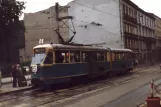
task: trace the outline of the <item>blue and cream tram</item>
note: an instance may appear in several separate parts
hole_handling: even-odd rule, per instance
[[[104,75],[115,74],[125,73],[131,71],[133,68],[133,61],[132,57],[133,53],[130,49],[113,49],[100,47],[84,46],[77,46],[58,44],[46,44],[42,45],[39,45],[33,48],[33,55],[31,64],[32,70],[32,84],[35,85],[49,84],[58,83],[71,80],[71,78],[76,77],[84,76],[91,77],[95,77]]]

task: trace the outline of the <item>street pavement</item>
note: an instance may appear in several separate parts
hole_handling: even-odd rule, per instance
[[[155,82],[155,84],[157,84],[161,83],[161,75],[159,67],[155,66],[154,68],[152,67],[147,70],[143,70],[143,72],[154,72],[153,74],[145,75],[147,76],[140,77],[132,81],[128,82],[124,84],[118,85],[115,87],[109,90],[108,88],[99,89],[92,92],[83,93],[82,95],[79,95],[64,99],[60,101],[54,102],[41,106],[39,107],[136,107],[143,103],[145,100],[148,95],[149,97],[150,91],[150,84],[151,79],[157,79]]]
[[[25,77],[27,80],[28,86],[23,87],[19,87],[13,88],[12,85],[12,77],[10,77],[2,78],[2,87],[0,89],[0,95],[5,94],[6,94],[19,91],[24,90],[31,88],[31,87],[28,85],[32,83],[30,82],[31,78],[31,75],[26,75]]]
[[[2,78],[2,84],[7,84],[12,82],[12,77],[5,77],[7,78]],[[28,80],[32,79],[31,78],[31,75],[27,75],[24,77]]]
[[[155,79],[159,79],[155,82],[156,84],[161,83],[161,75],[159,67],[159,65],[155,65],[155,66],[142,67],[138,68],[135,69],[134,72],[138,72],[135,76],[137,77],[139,73],[143,73],[152,72],[152,74],[146,75],[138,78],[132,81],[126,82],[122,84],[119,85],[119,84],[112,88],[108,89],[110,87],[106,87],[85,93],[81,94],[68,98],[63,99],[59,101],[48,103],[44,105],[40,106],[41,107],[119,107],[136,107],[141,104],[144,103],[146,97],[147,97],[150,90],[150,85],[148,84],[152,78]],[[10,76],[9,78],[3,78],[3,86],[0,90],[0,95],[4,93],[12,92],[16,91],[20,91],[31,87],[24,87],[12,88],[11,80]],[[27,105],[23,107],[31,107],[31,103],[32,104],[29,99],[30,99],[34,96],[26,96],[24,99],[23,97],[24,102],[27,97],[27,101],[28,99],[30,103],[25,102],[23,104],[20,99],[18,99],[16,100],[19,101],[21,102],[15,102],[15,105]],[[33,102],[33,106],[36,103],[38,103],[38,101],[44,101],[48,99],[49,99],[48,96],[45,96],[41,98],[37,97],[34,98],[37,102]],[[10,102],[5,102],[0,102],[3,103],[2,105],[10,104]],[[30,80],[31,76],[29,75],[25,77],[29,79],[27,80]],[[8,107],[12,106],[13,105],[8,105]]]

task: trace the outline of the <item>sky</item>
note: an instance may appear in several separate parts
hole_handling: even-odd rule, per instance
[[[26,3],[26,9],[23,11],[26,13],[31,13],[39,11],[45,9],[49,8],[49,7],[54,5],[56,3],[54,2],[59,2],[60,5],[65,5],[69,2],[73,0],[17,0],[20,1],[25,1]],[[136,4],[141,8],[146,11],[149,12],[153,13],[160,17],[161,17],[161,11],[160,13],[161,7],[161,0],[130,0],[132,1]],[[23,17],[22,15],[21,20]]]

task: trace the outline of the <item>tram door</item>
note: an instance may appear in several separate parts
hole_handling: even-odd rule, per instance
[[[90,74],[98,72],[98,68],[97,59],[96,52],[87,52],[87,60],[89,67],[89,72]]]

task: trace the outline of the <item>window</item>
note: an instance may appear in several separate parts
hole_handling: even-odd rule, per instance
[[[128,9],[126,5],[125,8],[125,14],[128,14]]]
[[[128,25],[125,25],[126,29],[126,32],[128,32]]]
[[[126,59],[131,60],[129,59],[133,59],[132,54],[130,53],[126,53]]]
[[[124,23],[124,28],[123,29],[125,33],[126,31],[126,25]]]
[[[123,13],[127,13],[125,11],[125,5],[123,3]]]
[[[133,17],[133,9],[131,9],[131,17]]]
[[[124,53],[120,53],[120,60],[125,60],[126,59],[126,55]]]
[[[87,62],[87,52],[82,52],[81,56],[82,62]]]
[[[115,53],[112,53],[112,61],[115,61]]]
[[[80,55],[80,51],[71,51],[70,54],[70,63],[79,62],[80,62],[80,58],[81,60]]]
[[[121,58],[120,53],[115,53],[115,60],[120,60]]]
[[[128,15],[131,16],[131,10],[132,9],[128,8]]]
[[[67,51],[56,51],[55,54],[55,62],[58,63],[69,63],[69,52]]]
[[[106,56],[104,52],[97,52],[97,61],[105,61],[105,57],[106,59],[105,55]]]
[[[52,64],[53,62],[53,52],[48,52],[48,53],[44,62],[44,64]]]

